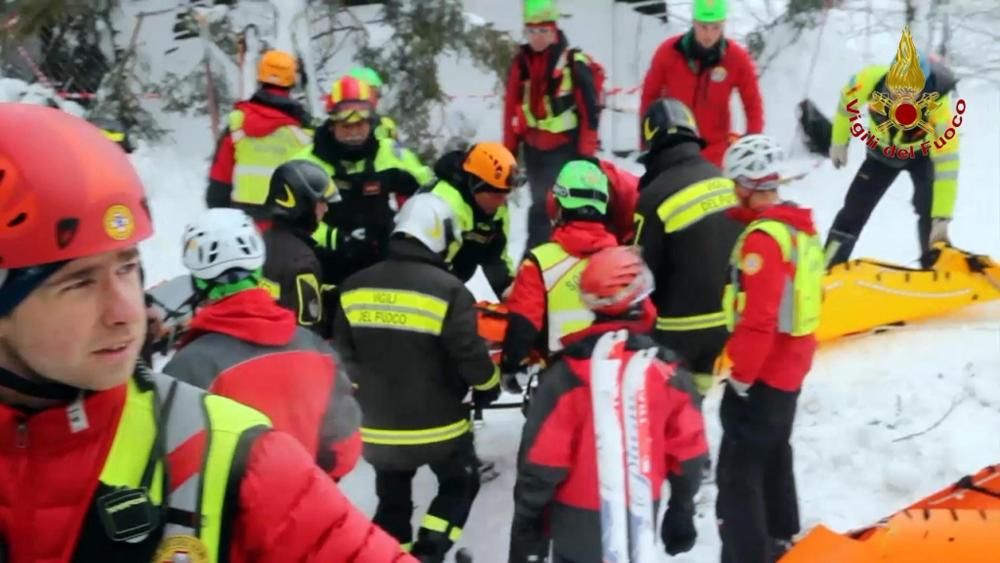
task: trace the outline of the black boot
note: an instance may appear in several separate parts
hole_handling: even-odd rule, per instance
[[[411,550],[411,554],[422,563],[443,563],[445,556],[454,543],[448,537],[445,533],[433,531],[422,528],[418,531],[418,538]]]

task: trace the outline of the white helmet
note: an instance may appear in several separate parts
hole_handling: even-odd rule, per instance
[[[435,253],[444,254],[453,242],[461,240],[461,230],[453,210],[442,198],[431,193],[420,193],[408,199],[395,217],[395,226],[392,234],[402,233],[418,240]]]
[[[183,237],[183,264],[196,278],[210,281],[219,277],[229,270],[238,269],[251,272],[262,267],[265,259],[265,244],[252,219],[244,211],[228,208],[213,208],[205,212],[195,221],[186,227]]]
[[[776,189],[780,181],[784,162],[784,154],[778,143],[772,137],[760,134],[744,136],[728,147],[723,159],[724,174],[739,185],[750,189],[771,190]]]

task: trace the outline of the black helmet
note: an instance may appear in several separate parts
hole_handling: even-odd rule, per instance
[[[672,146],[682,141],[695,141],[703,148],[707,145],[700,135],[696,121],[692,112],[684,103],[674,98],[662,98],[655,101],[647,110],[643,117],[642,126],[643,139],[650,151]]]
[[[291,160],[279,166],[271,176],[268,195],[265,204],[273,218],[310,231],[316,229],[315,204],[322,200],[333,203],[340,200],[339,195],[330,175],[319,165],[308,160]]]

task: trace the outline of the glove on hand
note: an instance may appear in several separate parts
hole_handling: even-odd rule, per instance
[[[472,400],[475,407],[481,409],[491,404],[499,398],[501,389],[499,385],[497,385],[487,390],[478,390],[474,389],[472,392]]]
[[[693,521],[694,513],[693,509],[679,509],[672,506],[667,509],[661,528],[661,536],[667,554],[673,556],[690,551],[696,542],[697,534]]]
[[[848,145],[831,145],[829,155],[835,168],[838,169],[846,165],[848,158]]]
[[[529,525],[523,522],[515,522],[512,528],[508,563],[543,563],[548,560],[549,546],[549,540],[540,531],[542,527],[541,523]]]
[[[947,218],[934,218],[932,220],[929,238],[929,245],[933,245],[938,242],[950,243],[948,232],[948,228],[951,220]]]

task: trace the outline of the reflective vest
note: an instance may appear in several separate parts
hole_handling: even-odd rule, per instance
[[[731,284],[726,287],[723,303],[728,330],[733,330],[745,305],[746,295],[740,288],[740,267],[743,243],[748,235],[755,231],[764,231],[779,244],[784,262],[792,264],[794,275],[785,281],[780,303],[778,319],[778,332],[795,336],[802,336],[814,333],[820,322],[823,292],[823,278],[825,274],[825,258],[822,243],[817,235],[805,233],[785,223],[771,219],[761,219],[751,223],[737,241],[730,259]]]
[[[117,488],[114,495],[108,494],[98,499],[108,520],[113,521],[116,514],[123,514],[131,507],[149,502],[156,507],[170,507],[159,511],[167,519],[154,561],[175,561],[173,554],[189,556],[189,560],[221,563],[231,539],[222,535],[228,527],[227,516],[235,513],[235,508],[225,504],[236,500],[228,498],[229,480],[235,468],[245,467],[246,446],[240,443],[247,431],[270,426],[270,420],[258,411],[163,375],[147,371],[129,380],[125,402],[113,441],[99,478],[105,486]],[[184,470],[167,461],[179,450],[185,449],[185,459],[192,459],[192,445],[201,443],[201,452],[194,445],[194,459],[201,459],[200,466]],[[121,535],[116,542],[139,543],[152,535],[148,530],[115,528]],[[185,523],[172,515],[191,515]],[[180,484],[175,482],[182,471],[186,477]],[[123,519],[122,523],[135,524],[135,519]],[[85,547],[89,542],[85,537],[81,542]]]
[[[235,151],[235,163],[233,173],[233,181],[232,202],[253,205],[264,205],[268,194],[270,178],[274,170],[312,142],[311,136],[300,126],[286,125],[278,128],[266,136],[256,137],[247,135],[243,129],[245,114],[240,110],[234,110],[228,116],[229,128]]]
[[[459,190],[448,182],[441,180],[437,180],[428,191],[443,199],[453,211],[458,221],[458,225],[463,239],[450,246],[446,255],[446,261],[451,261],[459,251],[463,242],[474,242],[485,244],[489,242],[484,236],[485,232],[494,229],[495,222],[499,221],[505,238],[509,241],[509,230],[510,224],[508,208],[506,204],[500,206],[488,223],[476,223],[475,212],[470,204],[465,199]],[[507,266],[508,272],[513,272],[513,266],[508,253],[504,250],[503,258]]]
[[[593,324],[595,318],[593,312],[589,310],[583,302],[580,287],[580,277],[589,260],[573,256],[564,250],[558,243],[548,242],[529,251],[540,268],[546,292],[546,307],[548,342],[548,351],[553,353],[563,349],[561,339],[565,336],[587,328]]]
[[[664,233],[669,235],[683,230],[714,214],[725,211],[738,205],[733,181],[723,177],[716,177],[697,182],[667,197],[656,209],[657,216],[663,225]],[[681,332],[710,329],[726,325],[725,311],[720,310],[705,314],[674,317],[656,317],[656,330]],[[640,232],[644,225],[644,219],[640,214],[636,214],[636,234],[634,241],[638,244]]]
[[[396,122],[392,118],[385,116],[379,116],[378,122],[375,128],[374,134],[376,139],[380,140],[384,139],[393,140],[398,140],[398,131]]]
[[[531,81],[526,78],[522,81],[523,85],[522,98],[522,110],[525,120],[525,125],[529,128],[555,133],[563,133],[577,128],[579,121],[575,99],[573,95],[572,65],[568,58],[569,50],[564,50],[552,74],[561,77],[553,95],[547,93],[544,97],[545,117],[540,119],[533,114],[531,106]],[[585,54],[574,51],[573,62],[581,62],[588,65],[590,60]],[[523,72],[523,76],[527,77],[527,72]]]

